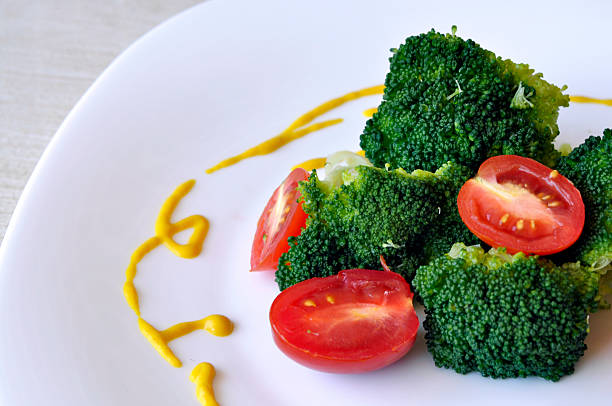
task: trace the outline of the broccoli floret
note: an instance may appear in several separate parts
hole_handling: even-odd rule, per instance
[[[308,227],[303,230],[299,237],[289,237],[288,241],[290,248],[288,252],[281,255],[275,277],[280,289],[283,290],[299,282],[315,277],[324,277],[333,275],[344,269],[351,269],[353,261],[347,249],[347,240],[345,236],[332,234],[325,225],[318,221],[311,221]]]
[[[390,267],[410,281],[417,267],[438,250],[449,250],[448,242],[441,243],[431,252],[424,253],[424,241],[431,241],[442,231],[441,227],[453,221],[445,220],[450,214],[459,219],[456,207],[456,196],[460,182],[454,178],[460,175],[469,179],[468,170],[449,163],[436,174],[419,170],[409,174],[401,169],[391,171],[367,166],[346,169],[342,174],[343,184],[335,187],[323,186],[315,170],[307,182],[302,182],[299,187],[304,209],[308,216],[307,225],[300,236],[289,240],[290,250],[280,257],[276,278],[281,290],[308,278],[332,275],[343,269],[356,268],[381,269],[380,254],[384,257]],[[449,235],[448,239],[455,240],[456,236]]]
[[[609,307],[604,297],[609,293],[605,291],[606,279],[602,275],[601,270],[591,267],[583,265],[579,262],[575,262],[565,263],[558,267],[568,274],[574,285],[576,285],[578,292],[581,296],[582,302],[585,308],[591,313],[595,312],[600,309]],[[553,263],[548,259],[548,265]]]
[[[420,264],[425,264],[429,262],[433,259],[446,253],[450,250],[454,243],[461,242],[467,245],[485,244],[476,237],[466,226],[458,213],[457,204],[457,196],[459,191],[465,182],[475,175],[473,171],[466,167],[459,165],[447,163],[434,173],[447,182],[445,187],[446,197],[440,209],[441,214],[435,223],[427,233],[423,236],[423,256]]]
[[[504,60],[470,40],[464,40],[452,34],[444,35],[433,31],[407,38],[404,44],[394,50],[390,62],[390,70],[386,77],[384,97],[377,111],[367,123],[361,138],[361,146],[374,165],[381,167],[387,162],[394,168],[434,170],[449,160],[476,170],[487,157],[504,154],[514,154],[533,158],[549,166],[554,166],[559,156],[552,143],[559,132],[557,122],[559,106],[569,106],[569,96],[561,94],[563,90],[543,80],[541,73],[536,73],[525,64],[516,64],[509,60]]]
[[[504,249],[492,249],[486,254],[482,248],[455,244],[449,254],[434,259],[430,264],[418,268],[413,283],[425,306],[426,319],[423,324],[428,348],[437,366],[453,369],[460,373],[478,371],[484,376],[499,378],[539,376],[554,382],[574,371],[574,364],[583,354],[586,348],[584,340],[588,332],[588,313],[597,293],[597,279],[592,277],[591,271],[576,264],[562,268],[545,259],[519,253],[513,256],[506,253]]]
[[[585,208],[586,219],[583,231],[578,241],[568,250],[562,253],[562,257],[571,261],[579,260],[584,264],[600,269],[609,268],[612,260],[612,129],[605,129],[602,137],[591,136],[567,156],[561,158],[557,170],[566,177],[571,180],[581,193]]]

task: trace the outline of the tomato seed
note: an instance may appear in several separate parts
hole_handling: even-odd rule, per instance
[[[316,303],[312,300],[311,299],[307,299],[304,303],[303,302],[304,306],[312,307],[316,307]]]

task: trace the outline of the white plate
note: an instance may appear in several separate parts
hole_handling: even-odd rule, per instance
[[[491,380],[475,374],[464,376],[434,367],[420,334],[414,349],[401,362],[378,372],[358,376],[330,375],[304,369],[281,355],[272,342],[266,313],[277,292],[271,273],[248,273],[250,245],[257,217],[271,192],[293,164],[340,149],[356,149],[364,120],[361,111],[378,103],[378,97],[359,100],[327,115],[347,119],[342,124],[311,135],[268,156],[251,159],[209,176],[203,172],[209,166],[281,131],[296,117],[326,100],[349,91],[383,82],[388,65],[388,49],[431,27],[447,32],[456,23],[460,34],[517,61],[528,61],[554,83],[570,85],[570,93],[612,98],[609,70],[612,63],[609,29],[610,3],[592,6],[532,3],[478,6],[456,1],[444,2],[326,2],[211,1],[177,16],[136,42],[104,72],[69,115],[36,168],[15,213],[0,254],[0,401],[7,405],[197,405],[188,373],[195,364],[206,360],[218,367],[215,388],[221,405],[358,405],[412,403],[529,404],[559,404],[608,398],[612,367],[612,324],[609,312],[594,315],[588,353],[577,365],[576,373],[555,384],[539,379]],[[174,257],[166,248],[158,248],[140,263],[136,284],[141,293],[143,316],[160,328],[214,313],[225,313],[237,323],[235,333],[225,339],[197,332],[170,344],[186,365],[180,369],[170,368],[142,337],[121,293],[125,269],[132,251],[153,233],[153,224],[161,204],[177,185],[192,177],[198,181],[192,192],[181,202],[174,219],[197,213],[208,217],[212,225],[201,256],[190,261]],[[574,142],[611,124],[612,110],[602,106],[573,106],[561,112],[562,139]]]

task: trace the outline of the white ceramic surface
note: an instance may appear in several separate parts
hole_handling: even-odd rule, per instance
[[[356,149],[365,119],[360,112],[377,104],[378,97],[359,100],[327,115],[346,118],[342,124],[311,135],[268,156],[251,159],[209,176],[203,172],[209,166],[279,132],[299,115],[326,100],[352,90],[384,82],[389,51],[407,36],[434,28],[447,31],[456,23],[459,35],[469,37],[505,57],[528,62],[554,83],[569,85],[569,93],[612,98],[612,47],[609,41],[610,4],[599,1],[587,6],[570,2],[514,2],[506,4],[459,2],[342,1],[330,2],[210,1],[175,17],[140,39],[113,63],[82,98],[64,122],[34,172],[18,206],[0,252],[0,403],[8,405],[195,405],[194,388],[188,377],[193,365],[205,360],[217,366],[215,385],[218,401],[224,405],[359,405],[413,403],[418,404],[563,404],[608,399],[612,368],[612,313],[595,314],[587,353],[577,365],[576,373],[554,384],[540,379],[492,380],[435,368],[425,348],[422,332],[409,356],[387,369],[364,375],[329,375],[304,369],[281,355],[272,342],[266,313],[277,292],[271,273],[248,273],[250,244],[258,214],[274,188],[295,163],[340,149]],[[141,295],[143,316],[160,328],[218,312],[235,320],[235,333],[224,339],[197,332],[170,344],[186,366],[177,370],[167,365],[142,337],[121,293],[125,269],[133,250],[151,235],[159,206],[178,184],[193,177],[198,183],[178,208],[175,219],[198,213],[210,218],[211,228],[201,256],[192,260],[179,259],[161,246],[142,261],[136,283]],[[573,143],[612,124],[612,108],[587,105],[565,108],[560,119],[563,140]]]

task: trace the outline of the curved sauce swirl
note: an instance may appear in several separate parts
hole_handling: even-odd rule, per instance
[[[203,330],[220,337],[227,336],[233,332],[233,323],[225,316],[216,314],[210,315],[200,320],[178,323],[164,330],[158,330],[141,316],[138,294],[134,282],[137,272],[137,265],[144,257],[154,249],[163,244],[177,256],[183,258],[193,258],[199,255],[209,228],[209,221],[201,215],[193,215],[185,218],[175,223],[171,221],[172,215],[182,198],[187,195],[195,184],[195,180],[190,180],[178,186],[162,205],[155,223],[155,236],[149,238],[135,250],[131,257],[126,273],[126,279],[123,289],[125,298],[129,306],[137,316],[139,328],[142,334],[163,358],[171,365],[175,367],[181,367],[182,363],[169,346],[169,342],[198,330]],[[197,386],[197,397],[203,405],[217,405],[212,388],[212,381],[214,377],[214,367],[207,363],[202,363],[195,368],[199,368],[194,379],[195,369],[191,376]],[[194,229],[186,244],[179,244],[173,238],[175,234],[190,229]],[[207,365],[206,369],[201,365]]]

